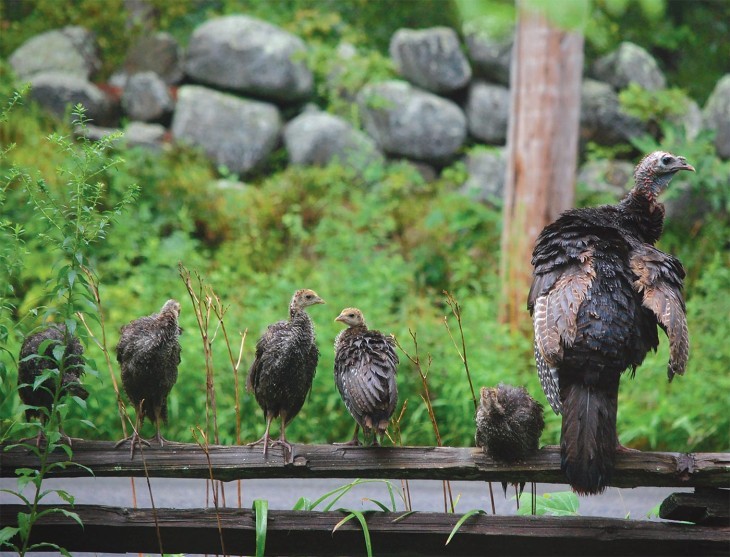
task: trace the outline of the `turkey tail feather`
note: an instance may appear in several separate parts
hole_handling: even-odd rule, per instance
[[[563,415],[561,437],[561,467],[573,490],[580,495],[597,494],[604,491],[611,479],[617,443],[616,422],[617,396],[618,384],[612,392],[583,384],[573,384],[563,387]]]

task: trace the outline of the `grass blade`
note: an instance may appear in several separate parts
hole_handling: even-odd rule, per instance
[[[334,526],[333,533],[341,526],[354,517],[358,520],[361,526],[365,543],[367,556],[372,557],[372,546],[368,526],[363,512],[346,509],[338,509],[338,511],[350,513]]]
[[[253,503],[253,508],[255,513],[256,549],[255,557],[263,557],[265,549],[267,528],[268,508],[268,500],[256,499]]]
[[[445,544],[448,545],[451,540],[458,531],[463,524],[471,517],[478,514],[486,514],[483,510],[477,509],[473,509],[464,514],[457,522],[450,534]]]

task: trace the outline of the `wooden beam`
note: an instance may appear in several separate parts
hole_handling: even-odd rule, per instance
[[[730,529],[668,523],[585,517],[525,517],[478,515],[468,518],[449,544],[444,544],[461,515],[440,513],[393,513],[371,512],[366,514],[374,555],[522,555],[529,554],[570,556],[575,555],[728,555]],[[136,509],[99,506],[63,507],[78,514],[84,525],[83,529],[71,519],[58,512],[44,516],[34,525],[32,540],[53,542],[70,551],[109,552],[255,554],[255,516],[252,510],[232,509],[157,509]],[[334,527],[348,512],[268,511],[267,520],[266,555],[365,555],[362,529],[357,520],[350,520],[333,532]],[[14,526],[22,505],[4,505],[0,511],[0,526]],[[157,535],[158,526],[162,547]]]
[[[208,450],[213,478],[225,481],[252,478],[367,478],[500,481],[532,481],[544,483],[566,483],[560,468],[559,447],[546,447],[525,461],[507,465],[493,460],[477,448],[421,447],[354,447],[327,445],[294,445],[292,464],[286,464],[280,447],[271,448],[267,460],[263,457],[261,447],[231,446],[211,446]],[[145,464],[149,477],[210,478],[211,472],[205,452],[196,444],[169,443],[162,448],[155,446],[135,452],[134,460],[130,460],[128,446],[115,449],[112,441],[73,441],[73,461],[91,469],[96,477],[145,477]],[[617,454],[615,472],[611,485],[617,487],[727,487],[730,483],[730,453],[663,453],[634,451]],[[16,468],[38,466],[37,458],[22,447],[6,450],[0,445],[0,477],[14,477]],[[53,471],[53,477],[81,477],[89,475],[82,467],[70,466],[65,469]],[[51,457],[55,460],[65,460],[65,453],[59,450]]]
[[[701,488],[692,493],[673,493],[662,502],[659,511],[659,516],[664,519],[679,521],[686,521],[709,526],[730,526],[730,489],[717,489]]]

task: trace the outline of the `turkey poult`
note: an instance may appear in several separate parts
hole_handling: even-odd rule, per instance
[[[480,393],[480,403],[476,413],[476,428],[475,441],[477,446],[482,448],[491,457],[497,460],[508,462],[522,460],[539,449],[539,440],[544,428],[543,406],[531,397],[524,387],[516,387],[501,384],[494,388],[482,387]]]
[[[282,445],[288,460],[291,460],[292,448],[285,435],[285,427],[300,411],[311,388],[316,370],[319,354],[315,339],[313,322],[305,310],[309,306],[326,303],[313,290],[302,289],[295,292],[289,307],[289,320],[272,323],[256,344],[255,358],[251,366],[247,380],[247,390],[254,393],[257,402],[264,412],[266,423],[265,433],[261,439],[248,445],[264,444],[263,453],[266,457],[269,446]],[[280,438],[272,443],[269,435],[271,423],[277,417],[281,418]]]
[[[532,398],[524,387],[516,387],[500,384],[495,388],[482,387],[480,393],[480,403],[475,416],[476,427],[475,442],[487,455],[496,460],[510,463],[521,460],[534,453],[539,449],[539,442],[544,426],[543,406]],[[525,483],[521,481],[517,495],[518,500]],[[501,482],[506,496],[507,482]]]
[[[537,369],[542,387],[553,410],[562,416],[561,445],[561,466],[573,490],[580,494],[601,493],[611,480],[616,450],[620,449],[616,428],[617,401],[620,375],[628,368],[634,373],[649,350],[656,350],[658,342],[657,324],[665,331],[670,343],[669,380],[684,373],[689,353],[689,344],[682,287],[685,273],[678,259],[653,247],[663,230],[664,206],[656,199],[679,170],[695,171],[684,158],[659,150],[646,156],[635,168],[635,186],[618,205],[568,210],[540,233],[533,252],[533,280],[528,299],[528,308],[533,317]]]
[[[120,339],[116,349],[117,359],[121,366],[121,379],[125,391],[136,410],[136,424],[134,434],[116,443],[117,447],[127,441],[131,442],[130,457],[134,457],[135,443],[149,445],[148,441],[141,439],[139,432],[146,416],[155,424],[156,430],[155,438],[161,447],[165,441],[160,432],[160,421],[167,423],[167,398],[178,377],[178,366],[181,360],[181,349],[179,338],[182,331],[178,324],[181,306],[177,300],[169,299],[162,307],[159,313],[139,318],[122,327]]]
[[[348,410],[356,422],[353,438],[346,445],[359,445],[358,433],[361,426],[366,437],[372,433],[372,446],[381,443],[391,417],[396,407],[397,399],[396,369],[399,362],[392,336],[387,336],[376,330],[368,330],[362,311],[355,308],[345,308],[335,320],[349,326],[339,333],[335,341],[335,352],[334,371],[335,383]]]
[[[76,396],[84,400],[88,397],[88,393],[80,382],[80,378],[84,371],[83,346],[77,337],[68,335],[65,325],[54,325],[28,336],[23,342],[20,353],[18,371],[18,393],[23,404],[34,407],[25,409],[25,416],[27,421],[37,416],[43,424],[48,420],[57,386],[56,380],[51,377],[33,389],[35,379],[48,369],[58,369],[61,374],[61,396]],[[61,345],[65,345],[61,362],[57,361],[53,353],[55,348]],[[59,432],[64,440],[71,446],[71,438],[65,434],[59,418]],[[45,438],[41,427],[36,438],[36,447]],[[42,355],[38,353],[44,341],[48,341]],[[43,412],[40,408],[45,408],[48,412]]]

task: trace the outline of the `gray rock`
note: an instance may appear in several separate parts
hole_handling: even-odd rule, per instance
[[[589,192],[604,193],[611,193],[618,199],[622,197],[633,185],[633,177],[634,165],[630,162],[619,160],[613,160],[601,159],[597,160],[588,161],[580,167],[577,178],[577,182],[583,184]]]
[[[30,80],[31,86],[30,98],[52,113],[60,118],[64,117],[69,109],[79,103],[86,107],[86,117],[96,125],[106,126],[112,123],[114,118],[113,104],[104,92],[84,78],[59,72],[45,72],[34,75]]]
[[[459,191],[476,201],[500,204],[503,197],[506,173],[506,154],[504,149],[500,148],[486,150],[482,149],[474,150],[467,155],[466,163],[468,178]]]
[[[703,128],[703,119],[702,112],[698,104],[692,99],[688,97],[684,98],[685,105],[685,109],[682,115],[669,115],[666,120],[683,129],[687,140],[694,140]]]
[[[511,57],[513,46],[513,36],[509,35],[502,37],[491,36],[485,32],[475,31],[466,32],[465,39],[468,54],[475,76],[500,84],[509,85]]]
[[[409,29],[400,29],[391,38],[389,51],[399,74],[412,83],[435,93],[449,93],[460,89],[467,85],[472,74],[468,60],[461,50],[457,34],[453,29],[445,27],[437,27],[426,29],[415,30]]]
[[[324,166],[334,160],[362,171],[371,164],[384,162],[384,158],[371,138],[362,132],[353,128],[348,122],[341,118],[324,112],[314,112],[310,110],[303,113],[285,125],[283,136],[291,164],[296,164]]]
[[[504,145],[506,141],[509,116],[510,98],[509,88],[499,85],[494,85],[479,81],[475,81],[470,85],[465,108],[469,131],[472,136],[488,144]]]
[[[357,99],[364,127],[368,134],[374,138],[380,149],[389,154],[438,164],[448,161],[462,146],[466,136],[466,117],[460,108],[452,102],[427,92],[417,89],[402,81],[393,80],[374,84],[366,85],[359,93]]]
[[[178,83],[183,78],[182,57],[182,51],[177,41],[168,33],[161,32],[140,37],[128,52],[124,64],[123,75],[131,76],[137,73],[150,71],[156,73],[168,84]]]
[[[164,142],[167,131],[165,127],[159,124],[153,124],[141,122],[130,122],[124,130],[124,141],[129,146],[139,146],[149,148],[156,150],[160,148]]]
[[[655,59],[643,48],[633,43],[623,41],[616,50],[596,60],[593,65],[593,74],[599,80],[609,82],[615,89],[623,89],[633,82],[650,91],[660,90],[666,88],[666,80]]]
[[[18,78],[22,80],[26,80],[38,73],[53,71],[87,79],[102,66],[97,51],[95,38],[93,33],[81,27],[75,26],[68,26],[63,28],[46,32],[29,39],[10,55],[9,62]]]
[[[157,121],[170,113],[175,106],[166,84],[156,73],[149,71],[132,75],[127,82],[122,95],[121,102],[123,110],[132,120],[143,121]]]
[[[726,159],[730,158],[730,74],[727,74],[719,80],[707,101],[704,108],[703,113],[704,124],[705,128],[716,131],[715,146],[717,153],[721,158]]]
[[[301,101],[311,95],[313,88],[313,76],[305,62],[306,46],[301,39],[271,24],[246,16],[237,15],[212,19],[196,28],[190,40],[185,63],[185,71],[193,80],[259,97],[285,102]]]
[[[581,114],[580,118],[581,138],[582,142],[591,141],[604,145],[612,145],[624,142],[633,137],[639,136],[646,132],[646,127],[641,121],[622,112],[617,94],[609,84],[585,78],[582,83],[581,100]]]
[[[172,123],[172,135],[176,140],[201,147],[208,156],[218,164],[225,165],[232,173],[244,173],[253,169],[265,159],[276,147],[279,141],[281,129],[281,119],[278,109],[272,104],[243,99],[199,86],[183,86],[178,91],[177,104]]]
[[[124,6],[127,16],[126,26],[131,29],[136,28],[141,29],[149,33],[157,26],[158,22],[159,13],[150,0],[124,0]]]

